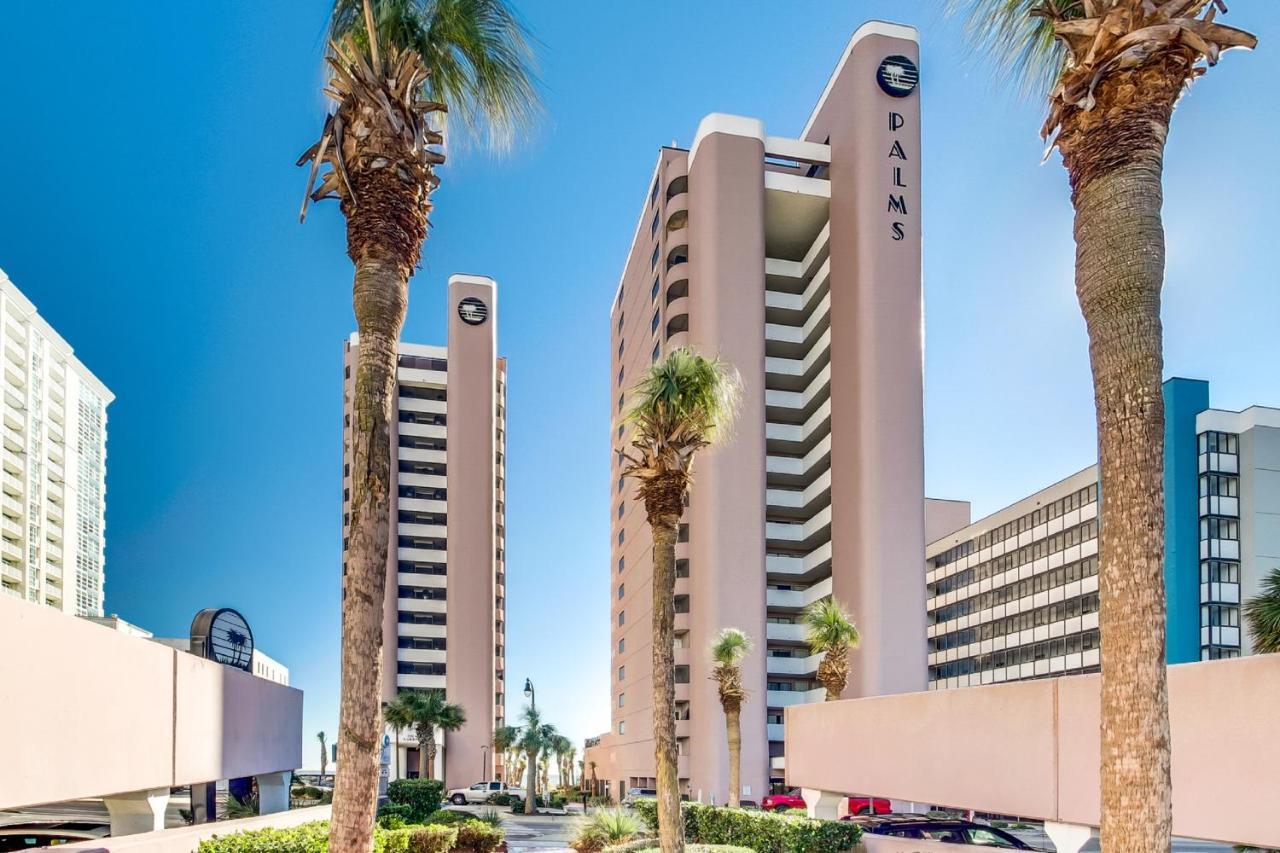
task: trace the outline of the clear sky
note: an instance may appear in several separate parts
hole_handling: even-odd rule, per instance
[[[296,222],[306,174],[292,164],[318,134],[325,108],[319,93],[325,0],[224,0],[200,4],[18,3],[7,9],[2,71],[0,265],[118,397],[108,412],[107,610],[166,636],[183,636],[196,609],[219,604],[243,610],[264,650],[284,662],[306,695],[307,764],[315,764],[314,732],[336,732],[338,678],[342,341],[353,328],[342,219],[331,202]],[[510,360],[508,479],[508,678],[511,715],[528,676],[550,718],[576,739],[608,729],[609,307],[660,144],[689,144],[700,117],[714,110],[761,117],[772,134],[797,135],[853,30],[868,17],[916,24],[923,38],[927,492],[971,501],[984,514],[1093,462],[1094,428],[1085,338],[1072,287],[1071,221],[1065,176],[1056,158],[1041,166],[1041,105],[1018,103],[965,55],[960,24],[940,17],[941,0],[607,2],[528,0],[520,8],[540,39],[547,122],[506,160],[458,150],[444,168],[422,269],[414,279],[405,340],[443,343],[444,280],[459,270],[492,275],[500,284],[500,349]],[[1228,19],[1261,35],[1262,50],[1228,55],[1178,107],[1168,155],[1166,217],[1170,248],[1165,315],[1167,373],[1211,380],[1214,406],[1280,405],[1275,333],[1280,314],[1280,175],[1277,164],[1280,9],[1273,1],[1237,0]]]

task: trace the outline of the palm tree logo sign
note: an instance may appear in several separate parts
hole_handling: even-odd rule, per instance
[[[458,314],[463,321],[470,325],[480,325],[487,319],[488,309],[484,302],[475,297],[466,297],[458,303]]]
[[[890,96],[900,98],[906,97],[914,91],[919,81],[919,72],[917,66],[910,58],[900,55],[892,55],[884,59],[878,68],[876,78],[882,90]]]

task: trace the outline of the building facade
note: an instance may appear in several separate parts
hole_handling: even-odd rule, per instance
[[[742,665],[750,696],[742,711],[742,798],[754,801],[784,780],[783,711],[792,704],[823,700],[799,618],[806,605],[831,595],[850,609],[865,638],[854,658],[849,697],[925,688],[924,591],[917,567],[924,543],[923,488],[918,46],[913,28],[876,22],[855,33],[799,137],[770,136],[760,120],[718,113],[703,118],[690,149],[661,148],[610,317],[614,376],[611,443],[624,447],[629,389],[660,356],[682,345],[727,360],[742,374],[743,394],[732,441],[701,454],[677,546],[676,619],[677,733],[681,784],[692,799],[724,802],[729,794],[724,718],[711,677],[710,643],[725,626],[744,629],[756,646]],[[612,730],[589,748],[588,759],[613,795],[654,782],[651,647],[651,540],[643,509],[615,454],[611,487]]]
[[[102,616],[104,603],[106,410],[115,397],[74,355],[71,347],[38,313],[34,306],[0,270],[0,347],[3,351],[3,413],[0,485],[0,591],[79,616]]]
[[[940,537],[926,548],[926,578],[928,594],[929,687],[936,689],[1095,671],[1099,668],[1098,591],[1098,469],[1095,464],[992,515]],[[1172,664],[1249,654],[1249,640],[1241,619],[1240,604],[1256,593],[1266,574],[1280,566],[1280,410],[1255,406],[1240,413],[1210,409],[1208,382],[1175,377],[1165,382],[1165,560],[1167,662]]]
[[[503,724],[505,665],[505,494],[506,362],[496,354],[496,284],[489,278],[455,274],[448,282],[448,347],[400,343],[396,403],[392,433],[392,511],[384,618],[383,665],[384,699],[390,700],[403,690],[440,690],[466,710],[467,725],[442,740],[443,769],[438,762],[435,776],[457,786],[493,776],[497,759],[490,746],[493,729]],[[353,399],[359,340],[352,334],[344,350],[344,544],[350,496],[350,464]],[[410,732],[400,732],[397,766],[401,776],[417,777],[422,771],[417,743]]]

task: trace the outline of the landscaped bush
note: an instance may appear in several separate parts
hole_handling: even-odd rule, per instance
[[[387,791],[388,799],[393,803],[411,806],[411,812],[408,818],[409,823],[423,823],[428,816],[440,809],[443,798],[443,784],[440,780],[403,779],[390,782]]]
[[[576,833],[569,846],[580,853],[598,853],[608,846],[629,842],[644,832],[644,824],[640,817],[622,810],[599,810],[581,819],[576,826]]]
[[[436,825],[449,826],[458,824],[474,819],[468,812],[445,809],[439,809],[426,817],[426,818],[416,822],[429,825]]]
[[[818,820],[801,817],[687,803],[683,806],[686,840],[695,843],[745,846],[760,853],[829,853],[854,849],[861,836],[861,829],[854,823]],[[640,800],[635,805],[635,811],[642,816],[652,832],[657,832],[657,802],[652,800]]]
[[[313,786],[303,785],[292,788],[291,792],[292,796],[301,799],[319,799],[323,796],[323,792],[318,788]]]
[[[485,801],[486,804],[504,807],[508,807],[519,801],[519,798],[507,793],[495,793],[488,796]]]
[[[388,802],[379,806],[377,812],[377,822],[379,827],[386,829],[395,829],[400,828],[408,824],[413,812],[412,805],[393,803]]]
[[[458,827],[432,826],[410,828],[399,832],[408,832],[408,840],[407,853],[448,853],[454,848],[458,835]]]
[[[501,829],[479,820],[469,820],[457,826],[457,835],[454,850],[469,853],[494,853],[502,844],[506,833]]]
[[[285,829],[270,828],[232,833],[200,841],[197,853],[327,853],[328,848],[329,826],[327,821],[316,821]],[[384,830],[380,829],[375,831],[374,853],[410,853],[409,841],[412,829]],[[435,848],[426,848],[434,853]]]

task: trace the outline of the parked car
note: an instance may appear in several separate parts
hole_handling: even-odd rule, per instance
[[[761,808],[766,811],[806,810],[807,806],[798,789],[793,789],[787,793],[770,795],[765,796],[761,802]],[[874,810],[874,814],[888,814],[891,810],[890,800],[880,798],[871,798],[864,796],[851,796],[848,800],[848,814],[853,815],[869,814]]]
[[[0,851],[22,851],[97,839],[107,836],[110,826],[104,821],[88,818],[38,820],[0,825]]]
[[[637,800],[644,799],[656,799],[657,794],[656,789],[648,788],[630,788],[622,799],[621,804],[628,807],[633,806]]]
[[[525,788],[510,786],[504,782],[492,780],[476,783],[469,787],[450,790],[447,795],[448,801],[455,805],[482,804],[491,796],[497,794],[505,794],[522,801],[525,797]]]
[[[866,833],[909,839],[938,841],[946,843],[1020,850],[1040,850],[1008,832],[992,826],[961,819],[935,819],[922,815],[850,815],[843,819],[858,823]]]

